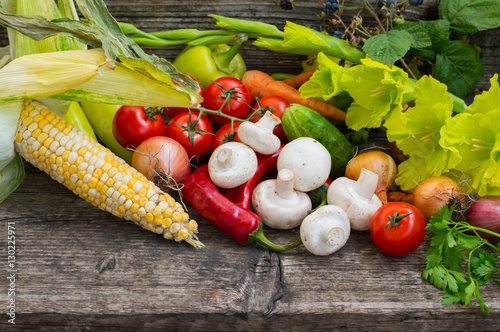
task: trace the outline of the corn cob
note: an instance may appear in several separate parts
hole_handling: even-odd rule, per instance
[[[197,238],[197,223],[189,217],[180,204],[168,194],[163,192],[143,175],[96,141],[48,109],[38,101],[24,100],[19,123],[19,128],[15,142],[15,149],[26,160],[93,205],[120,217],[130,220],[148,230],[163,235],[165,239],[183,240],[197,248],[204,246]]]

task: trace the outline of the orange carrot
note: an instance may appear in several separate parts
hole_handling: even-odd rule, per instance
[[[294,88],[298,88],[299,87],[307,81],[308,81],[315,71],[316,70],[311,70],[313,71],[306,71],[294,76],[283,80],[282,82]]]
[[[335,107],[324,102],[311,98],[305,99],[301,97],[299,91],[286,84],[281,81],[277,81],[265,73],[257,70],[250,70],[245,73],[242,78],[242,81],[253,98],[262,98],[269,95],[277,95],[286,99],[291,103],[301,104],[314,110],[321,114],[323,117],[339,121],[345,121],[346,113]]]

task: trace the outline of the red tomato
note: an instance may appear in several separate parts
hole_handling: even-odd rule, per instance
[[[231,131],[231,123],[226,124],[221,127],[220,128],[216,133],[213,140],[211,147],[211,153],[219,146],[229,141],[240,141],[237,132],[238,127],[241,125],[241,122],[234,122],[233,127],[233,131]],[[234,137],[230,137],[234,133],[235,133]]]
[[[118,109],[113,119],[112,126],[113,134],[117,141],[125,148],[137,148],[139,144],[148,138],[155,136],[162,136],[165,129],[165,124],[160,111],[148,107],[136,106],[123,106]]]
[[[244,84],[238,79],[231,77],[221,77],[209,84],[206,89],[204,96],[204,107],[208,109],[217,111],[222,108],[222,113],[228,115],[241,119],[246,118],[249,114],[252,98]],[[230,122],[230,119],[215,115],[210,115],[211,120],[216,123],[222,125]],[[224,105],[227,99],[229,99],[228,103]]]
[[[163,107],[162,109],[164,114],[170,118],[172,118],[178,114],[189,110],[189,108],[179,107]],[[203,99],[204,95],[204,89],[200,82],[190,74],[186,74],[189,76],[197,82],[200,86],[200,90],[199,94]],[[200,104],[195,107],[203,107],[203,106],[202,102]]]
[[[262,108],[270,107],[274,109],[273,114],[282,119],[284,111],[290,104],[290,102],[284,98],[280,96],[274,95],[270,95],[259,99],[260,105],[261,103]],[[279,139],[280,137],[281,142],[285,142],[287,139],[281,124],[274,128],[273,132]],[[250,119],[253,122],[257,122],[261,117],[261,116]],[[258,110],[259,106],[258,103],[256,103],[253,108]]]
[[[208,118],[204,114],[198,121],[199,112],[195,111],[191,111],[191,117],[189,117],[189,111],[185,111],[174,116],[167,125],[165,132],[165,136],[172,138],[181,144],[188,153],[189,157],[196,156],[200,158],[204,157],[210,150],[213,138],[213,131],[212,126]],[[185,128],[190,128],[191,132],[196,128],[203,131],[208,133],[195,132],[193,138],[193,143],[189,136],[189,130]]]
[[[424,239],[426,223],[422,213],[414,206],[410,204],[402,202],[390,202],[380,207],[372,217],[370,227],[371,236],[376,246],[385,253],[394,256],[400,256],[408,254],[412,252],[418,248]],[[410,214],[395,223],[391,223],[390,216],[395,216],[396,214],[401,215]]]

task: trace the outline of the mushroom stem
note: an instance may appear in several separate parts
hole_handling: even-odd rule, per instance
[[[286,200],[292,198],[294,194],[294,175],[292,171],[288,169],[283,169],[278,172],[275,188],[275,193],[281,198]]]
[[[324,240],[329,246],[334,247],[340,246],[344,241],[345,237],[345,233],[343,229],[336,224],[332,227],[332,223],[326,223],[323,227],[323,231],[320,233],[324,235]]]
[[[373,172],[363,168],[358,179],[353,186],[354,191],[361,196],[367,199],[371,199],[376,189],[378,181],[378,175]]]
[[[281,124],[281,120],[275,115],[271,112],[267,111],[261,119],[256,123],[257,125],[266,129],[272,132],[275,126]]]
[[[217,160],[218,164],[222,167],[229,165],[229,162],[231,158],[233,151],[229,148],[222,148],[217,155]]]

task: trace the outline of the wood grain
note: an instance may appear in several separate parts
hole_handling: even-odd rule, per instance
[[[479,331],[498,330],[500,307],[500,291],[494,281],[484,286],[481,294],[494,313],[489,316],[482,314],[477,305],[463,306],[441,306],[441,292],[421,279],[420,274],[424,267],[428,240],[413,254],[397,258],[382,254],[372,243],[368,233],[353,233],[346,246],[336,254],[326,257],[312,256],[303,247],[281,254],[272,252],[256,244],[240,246],[190,209],[191,215],[199,221],[200,238],[206,247],[198,251],[185,244],[169,241],[91,206],[30,165],[26,165],[26,178],[16,192],[0,205],[1,247],[6,248],[7,221],[16,222],[16,262],[18,271],[16,285],[16,330],[42,329],[48,331],[102,330],[235,331],[314,331],[333,330],[374,331],[460,331],[472,329]],[[166,30],[187,27],[211,29],[214,21],[206,15],[212,13],[267,22],[283,27],[286,19],[302,24],[313,24],[322,7],[316,0],[297,0],[295,10],[285,12],[279,8],[279,1],[200,1],[106,0],[109,10],[118,20],[131,23],[146,31]],[[258,69],[270,72],[297,72],[300,57],[269,52],[249,46],[242,53],[250,69]],[[495,57],[500,47],[497,29],[472,36],[472,40],[481,46],[486,72],[485,78],[478,86],[476,92],[489,87],[489,76],[500,69]],[[0,266],[2,315],[0,321],[0,330],[11,328],[4,313],[7,294],[5,279],[7,262],[4,258]],[[297,230],[282,232],[265,229],[268,238],[280,244],[290,243],[299,235]],[[146,49],[171,60],[183,47]],[[429,7],[424,6],[411,13],[412,20],[429,14]],[[3,29],[0,35],[0,45],[6,45],[6,36]]]

